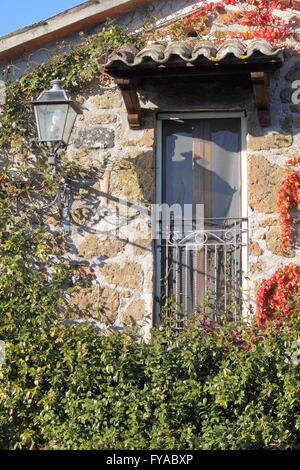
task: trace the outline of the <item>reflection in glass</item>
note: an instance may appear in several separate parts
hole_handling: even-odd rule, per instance
[[[171,211],[171,216],[168,221],[163,220],[163,226],[168,226],[163,241],[163,273],[166,296],[175,295],[185,317],[194,312],[206,300],[211,304],[208,311],[220,312],[226,310],[231,301],[237,302],[241,270],[241,189],[240,172],[241,158],[240,119],[203,119],[169,120],[163,121],[163,202],[169,206],[177,205],[182,211]],[[203,211],[196,211],[199,205],[203,206]],[[202,213],[202,217],[197,216]]]

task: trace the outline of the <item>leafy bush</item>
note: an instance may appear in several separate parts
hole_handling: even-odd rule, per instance
[[[1,367],[0,404],[0,445],[2,449],[22,448],[66,449],[221,449],[300,448],[300,411],[299,366],[291,358],[293,342],[299,338],[300,313],[289,316],[289,320],[273,328],[272,324],[263,331],[244,325],[236,327],[233,334],[231,324],[206,334],[192,324],[176,336],[164,328],[154,330],[151,343],[147,344],[136,339],[127,332],[103,336],[91,325],[66,324],[57,320],[58,290],[54,284],[50,290],[36,275],[27,273],[26,287],[19,278],[14,280],[14,295],[9,293],[12,286],[1,284],[0,302],[1,316],[1,337],[6,343],[6,364]]]
[[[293,342],[299,338],[300,318],[297,307],[277,325],[271,321],[263,327],[231,324],[207,332],[192,324],[177,335],[166,328],[153,330],[152,343],[146,344],[127,332],[102,336],[93,325],[68,323],[68,305],[64,299],[65,279],[68,275],[68,266],[49,252],[42,229],[33,230],[30,219],[14,214],[13,207],[4,196],[0,206],[0,339],[6,343],[6,363],[0,367],[0,448],[7,449],[203,449],[300,448],[300,393],[299,384],[300,366],[292,360]]]

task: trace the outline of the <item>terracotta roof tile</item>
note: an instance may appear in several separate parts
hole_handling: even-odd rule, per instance
[[[245,41],[238,39],[231,39],[227,40],[218,46],[209,41],[196,39],[187,40],[149,45],[139,51],[133,46],[129,45],[122,46],[118,51],[114,51],[108,58],[107,62],[104,64],[105,68],[115,68],[119,67],[124,68],[155,67],[159,65],[164,65],[193,63],[225,61],[238,61],[255,58],[270,58],[279,54],[280,49],[274,49],[272,45],[267,41],[263,39],[254,39],[249,41]]]

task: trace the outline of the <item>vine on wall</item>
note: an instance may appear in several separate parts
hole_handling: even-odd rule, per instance
[[[237,0],[225,0],[221,2],[206,3],[202,6],[194,6],[192,12],[179,21],[174,22],[166,28],[167,32],[176,37],[185,37],[187,32],[192,30],[196,33],[201,34],[210,32],[204,28],[207,26],[207,20],[210,18],[212,22],[228,26],[225,31],[217,30],[210,35],[214,39],[221,44],[225,39],[234,38],[246,39],[263,38],[271,42],[273,46],[290,47],[288,40],[293,40],[297,42],[299,38],[296,32],[293,28],[296,20],[292,17],[288,19],[283,19],[278,16],[278,10],[285,10],[290,7],[278,1],[268,0],[244,0],[242,3]],[[237,25],[246,26],[245,31],[237,31],[231,30],[231,27]],[[235,7],[234,11],[227,11],[226,6]],[[198,3],[204,3],[202,0]]]
[[[56,181],[51,178],[51,171],[46,162],[46,149],[37,143],[36,130],[31,108],[27,103],[37,97],[43,89],[48,89],[51,80],[58,76],[62,78],[68,91],[75,95],[96,77],[100,77],[96,59],[102,54],[116,48],[125,43],[142,42],[142,34],[134,37],[129,30],[114,24],[108,23],[101,32],[85,39],[80,47],[65,53],[59,53],[51,58],[48,63],[41,65],[25,74],[16,81],[6,80],[6,100],[1,113],[0,144],[1,165],[0,184],[0,251],[3,277],[6,270],[11,271],[16,280],[20,278],[19,272],[34,271],[47,278],[47,283],[53,286],[57,269],[63,270],[60,280],[64,285],[64,292],[74,267],[71,261],[67,262],[63,256],[59,263],[57,258],[66,252],[63,241],[54,250],[49,241],[49,231],[45,222],[50,213],[52,217],[58,218],[57,206],[48,206],[49,201],[52,201],[56,190]],[[82,168],[73,162],[64,161],[62,153],[57,177],[66,181],[73,176],[82,178]],[[18,258],[18,264],[15,263],[15,253]],[[8,256],[4,255],[3,251],[8,252]],[[3,284],[8,285],[5,279]]]
[[[278,269],[271,277],[260,284],[257,296],[257,303],[256,320],[258,324],[263,324],[270,320],[280,322],[285,316],[299,308],[300,308],[300,266],[293,263],[291,263]]]
[[[286,170],[287,174],[280,187],[279,191],[278,206],[280,211],[281,231],[279,254],[283,254],[286,248],[290,247],[293,237],[293,220],[292,211],[297,208],[300,203],[300,171],[294,171]],[[295,157],[295,158],[287,161],[286,163],[293,166],[300,163],[300,157]]]
[[[263,324],[270,320],[279,322],[290,313],[300,310],[300,265],[291,263],[278,269],[271,277],[260,284],[257,295],[257,301],[256,320],[258,324]],[[280,243],[278,250],[279,254],[284,254],[285,250],[291,245],[293,238],[293,220],[292,211],[297,208],[300,203],[300,171],[293,171],[286,169],[287,174],[281,185],[279,192],[278,206],[280,211],[281,230]],[[293,166],[300,164],[300,157],[297,157],[287,160],[286,165]]]
[[[6,99],[1,111],[0,144],[2,183],[1,188],[2,194],[17,202],[19,209],[24,216],[34,214],[36,209],[30,200],[30,196],[42,198],[45,194],[52,198],[55,188],[55,182],[51,180],[49,165],[46,164],[46,148],[37,142],[36,129],[31,108],[27,103],[37,97],[43,89],[48,89],[51,80],[60,76],[64,81],[65,88],[75,96],[96,77],[99,77],[97,58],[103,54],[108,53],[126,43],[134,43],[142,47],[145,28],[137,35],[132,35],[131,31],[109,21],[100,32],[83,39],[82,45],[63,53],[59,52],[46,63],[29,71],[16,81],[6,80]],[[59,178],[67,178],[80,172],[80,165],[76,165],[72,162],[62,162],[59,167]],[[18,175],[22,180],[22,184],[10,180],[11,167],[17,170]],[[107,79],[103,78],[105,85],[107,85]],[[63,152],[61,156],[63,161]]]
[[[100,76],[96,59],[103,54],[111,51],[119,47],[123,44],[134,43],[140,46],[144,44],[143,39],[144,30],[138,35],[132,35],[131,31],[116,24],[108,22],[101,32],[88,37],[80,45],[68,52],[55,54],[46,64],[41,65],[25,74],[16,81],[6,80],[6,100],[2,110],[1,122],[0,145],[2,152],[10,149],[15,152],[28,154],[35,140],[31,130],[28,102],[37,97],[42,90],[49,88],[50,81],[60,76],[64,81],[64,87],[71,93],[77,93],[94,78]]]

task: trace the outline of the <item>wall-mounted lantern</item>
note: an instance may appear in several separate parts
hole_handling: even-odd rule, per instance
[[[54,178],[56,174],[56,158],[58,150],[63,146],[67,146],[78,114],[83,114],[78,104],[70,99],[62,86],[63,81],[57,78],[51,81],[52,89],[43,91],[37,99],[30,102],[34,109],[39,141],[47,145],[50,149],[48,156],[48,162],[52,167],[52,174]],[[69,217],[65,218],[68,213],[68,204],[63,204],[59,184],[57,184],[56,198],[60,211],[64,218],[64,228],[66,232],[70,231]],[[66,193],[69,193],[68,188],[64,188]]]
[[[62,87],[62,80],[56,79],[51,81],[52,88],[41,93],[37,100],[31,102],[34,109],[38,133],[39,141],[46,144],[54,149],[56,146],[67,145],[77,116],[77,114],[83,114],[78,104],[70,99]]]

